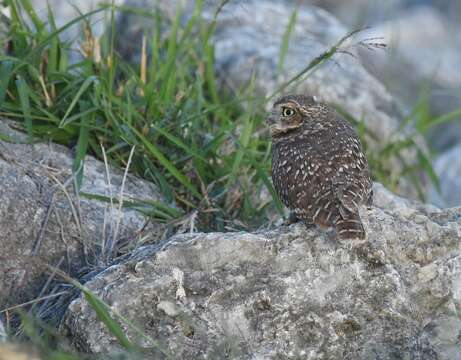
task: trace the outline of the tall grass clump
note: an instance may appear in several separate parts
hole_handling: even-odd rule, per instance
[[[212,41],[214,22],[206,23],[201,16],[201,1],[197,1],[193,12],[186,24],[181,24],[181,11],[172,19],[157,12],[142,12],[139,16],[150,17],[154,25],[152,33],[143,38],[140,64],[128,64],[118,57],[115,48],[114,13],[119,10],[113,6],[107,6],[79,17],[58,29],[52,11],[48,15],[49,20],[46,24],[36,15],[28,0],[8,0],[11,11],[10,55],[1,57],[0,116],[18,120],[18,126],[29,134],[29,139],[47,139],[73,147],[75,151],[75,169],[79,185],[83,175],[82,161],[87,153],[102,159],[102,146],[110,163],[125,167],[132,146],[136,148],[131,165],[131,171],[157,185],[169,204],[178,204],[175,208],[153,203],[142,204],[143,210],[150,210],[153,215],[166,221],[180,217],[183,226],[193,229],[215,229],[220,230],[250,227],[263,221],[266,209],[272,202],[256,203],[255,190],[267,187],[273,192],[267,173],[268,153],[267,139],[255,130],[262,127],[263,112],[261,102],[245,102],[244,110],[240,99],[252,97],[251,83],[245,92],[228,96],[218,93],[214,71],[214,49]],[[83,37],[79,50],[84,57],[76,63],[69,63],[68,52],[71,45],[60,40],[60,34],[71,26],[82,26]],[[109,10],[111,23],[106,33],[99,38],[92,35],[90,16],[104,10]],[[276,208],[282,209],[276,199]]]

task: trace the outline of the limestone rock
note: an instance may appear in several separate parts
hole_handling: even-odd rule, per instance
[[[363,209],[362,216],[368,235],[366,242],[339,242],[333,234],[298,224],[252,233],[201,233],[174,236],[162,249],[147,246],[139,250],[131,260],[109,268],[86,285],[106,302],[112,310],[133,322],[145,335],[155,340],[175,358],[200,359],[319,359],[458,359],[460,351],[461,320],[457,310],[461,305],[461,208],[424,213],[410,203],[397,199],[391,200],[397,207]],[[66,331],[81,350],[96,353],[118,352],[121,348],[99,321],[87,302],[80,297],[70,305],[65,322]],[[153,343],[122,324],[130,339],[146,349],[153,348]],[[159,358],[158,350],[150,351]]]
[[[72,173],[73,157],[71,151],[60,145],[43,143],[31,145],[0,141],[0,309],[38,295],[38,290],[43,284],[40,280],[46,272],[40,261],[56,266],[61,262],[61,267],[74,273],[82,267],[94,261],[94,252],[99,252],[103,239],[114,239],[115,228],[119,220],[119,227],[117,241],[122,242],[137,241],[144,236],[154,243],[161,235],[162,227],[157,223],[149,223],[149,219],[137,211],[126,208],[119,212],[118,208],[109,206],[109,202],[92,200],[81,195],[77,198],[73,189]],[[91,157],[86,158],[82,191],[89,194],[108,196],[112,194],[115,198],[120,195],[123,173],[109,166],[111,191],[106,178],[104,164]],[[128,175],[124,192],[125,197],[143,200],[163,200],[153,184]],[[0,123],[0,133],[24,140],[24,135],[11,129],[8,122],[3,119]]]

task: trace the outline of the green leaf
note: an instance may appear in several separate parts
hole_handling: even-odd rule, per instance
[[[79,104],[80,111],[86,114],[82,116],[79,126],[79,135],[75,155],[73,167],[73,171],[75,175],[77,190],[80,190],[82,184],[84,172],[84,159],[86,155],[88,147],[89,135],[89,126],[93,121],[94,117],[94,113],[89,113],[85,113],[88,109],[90,105],[88,102],[82,101]]]
[[[188,179],[169,161],[157,147],[146,139],[139,131],[132,127],[131,129],[138,137],[144,145],[149,151],[158,161],[163,167],[167,170],[197,198],[201,199],[201,195]]]
[[[16,84],[20,100],[23,115],[25,120],[29,143],[32,143],[33,137],[33,127],[32,122],[30,105],[29,96],[29,89],[26,83],[21,77],[16,80]]]
[[[421,132],[426,132],[430,129],[436,126],[452,121],[461,119],[461,108],[460,108],[453,111],[439,116],[431,119],[428,123],[424,124],[420,129]]]
[[[10,60],[5,60],[0,62],[0,109],[4,101],[12,73],[11,71],[13,66],[13,62]]]
[[[83,286],[81,289],[86,299],[96,313],[96,314],[100,321],[104,323],[104,324],[112,335],[117,339],[118,343],[122,346],[127,350],[133,352],[139,348],[131,342],[127,337],[124,332],[124,331],[119,325],[111,316],[108,309],[108,306],[90,291]]]
[[[172,220],[184,215],[184,212],[175,208],[158,201],[148,200],[143,200],[132,198],[128,198],[123,200],[122,208],[126,208],[135,209],[147,215],[161,218],[167,220]],[[95,200],[108,203],[118,204],[120,198],[116,197],[111,198],[105,195],[88,193],[84,192],[78,193],[83,197],[88,199]]]
[[[258,162],[257,158],[256,160],[251,154],[248,157],[253,166],[256,168],[259,177],[266,187],[271,195],[277,210],[280,215],[284,216],[284,206],[281,201],[274,188],[266,172]]]
[[[417,145],[416,147],[415,145],[418,156],[419,164],[425,171],[428,175],[432,182],[435,186],[438,192],[440,192],[441,191],[440,186],[440,181],[432,165],[432,163],[426,154]]]
[[[282,73],[285,61],[286,56],[288,51],[290,39],[292,33],[297,20],[297,16],[299,11],[299,2],[298,4],[291,14],[282,38],[281,47],[279,54],[279,59],[277,69],[277,77]]]
[[[45,25],[35,11],[33,6],[32,5],[29,0],[21,0],[21,3],[22,7],[25,11],[34,25],[38,33],[41,33],[45,27]]]
[[[253,124],[252,119],[254,115],[253,110],[253,103],[249,103],[249,107],[243,116],[243,128],[241,131],[240,138],[238,142],[239,147],[235,156],[233,162],[229,179],[226,187],[228,187],[237,179],[240,166],[247,147],[249,143],[251,135],[253,131]],[[253,73],[250,81],[249,92],[252,93],[254,88],[254,80],[255,78]]]
[[[87,89],[92,84],[97,80],[96,76],[88,76],[84,81],[69,106],[64,116],[59,125],[59,127],[63,127],[67,125],[69,121],[66,122],[66,120],[74,108],[80,98]]]
[[[161,134],[166,138],[173,144],[184,150],[187,153],[192,156],[205,162],[207,162],[207,160],[202,155],[195,151],[181,140],[177,137],[175,136],[171,133],[154,124],[149,125]]]

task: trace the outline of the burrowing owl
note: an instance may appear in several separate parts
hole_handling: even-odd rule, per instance
[[[369,167],[357,135],[348,123],[332,109],[309,96],[291,95],[280,98],[275,103],[271,113],[267,120],[272,135],[272,177],[275,188],[283,203],[293,212],[296,217],[308,224],[315,224],[321,227],[335,227],[340,238],[346,239],[357,238],[365,239],[365,232],[358,211],[359,206],[365,204],[369,205],[372,201],[372,184]]]

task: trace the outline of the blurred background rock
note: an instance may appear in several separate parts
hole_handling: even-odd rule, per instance
[[[405,111],[409,112],[417,105],[427,106],[428,116],[437,116],[461,108],[461,73],[458,68],[461,63],[461,1],[427,0],[352,0],[348,1],[332,0],[284,0],[290,9],[295,5],[313,5],[324,9],[334,15],[350,30],[368,28],[361,36],[368,38],[377,38],[388,45],[387,51],[369,51],[365,49],[359,49],[360,60],[370,73],[379,79],[397,100]],[[461,147],[456,147],[461,141],[461,117],[456,120],[433,128],[428,134],[429,145],[434,152],[435,164],[448,163],[454,166],[450,171],[445,171],[446,166],[435,166],[442,188],[439,194],[434,187],[429,192],[428,201],[442,207],[461,205]],[[76,7],[84,13],[95,8],[99,2],[94,0],[75,0],[71,2],[56,0],[51,0],[50,4],[61,26],[77,15]],[[155,4],[156,0],[130,0],[125,2],[131,6],[146,8]],[[95,26],[95,34],[102,32],[104,27],[104,14],[99,14],[91,20]],[[121,19],[125,32],[135,34],[138,24]],[[39,0],[32,0],[40,13],[46,18],[46,2]],[[65,34],[69,40],[78,37],[79,27],[75,27]],[[210,0],[205,3],[219,4],[218,0]],[[116,0],[115,4],[122,5],[124,0]],[[131,42],[126,44],[129,54]],[[141,26],[138,30],[142,32]]]

